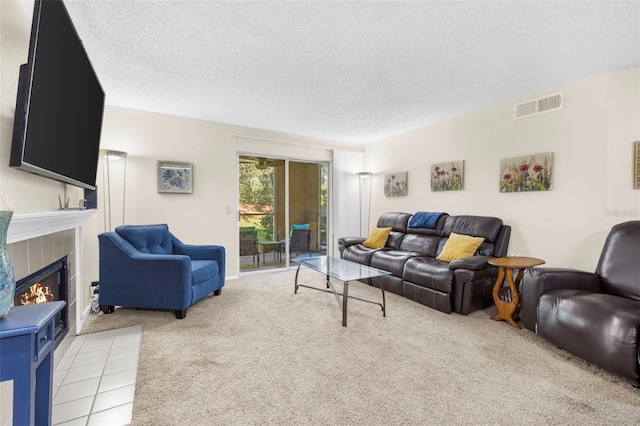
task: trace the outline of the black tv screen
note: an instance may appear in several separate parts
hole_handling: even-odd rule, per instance
[[[10,162],[10,166],[83,188],[94,189],[96,177],[104,106],[104,92],[63,2],[59,0],[36,0],[34,8],[28,62],[21,65]]]

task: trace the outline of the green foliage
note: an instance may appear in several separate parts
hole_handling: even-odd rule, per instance
[[[272,207],[274,204],[274,170],[271,166],[261,170],[255,167],[255,163],[239,163],[239,188],[240,204]],[[240,226],[255,226],[258,233],[258,240],[273,240],[273,215],[241,215],[240,222]]]
[[[242,204],[269,206],[273,205],[274,195],[274,172],[273,168],[269,167],[263,170],[257,169],[253,163],[239,163],[239,180],[240,202]]]

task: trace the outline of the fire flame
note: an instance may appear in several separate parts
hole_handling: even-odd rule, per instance
[[[43,286],[39,283],[36,283],[21,295],[21,304],[24,305],[46,303],[53,301],[54,297],[53,293],[49,287]]]

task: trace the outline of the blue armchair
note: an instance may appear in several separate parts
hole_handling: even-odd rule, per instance
[[[177,319],[185,318],[187,308],[209,294],[220,295],[225,279],[225,248],[217,245],[186,245],[169,232],[167,224],[157,225],[129,225],[116,227],[115,231],[99,234],[99,304],[105,314],[113,313],[115,306],[174,310]]]

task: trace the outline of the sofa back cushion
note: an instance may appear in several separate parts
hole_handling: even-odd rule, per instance
[[[411,214],[400,212],[388,212],[381,215],[378,220],[377,227],[382,228],[391,227],[391,231],[385,245],[386,248],[393,249],[399,249],[401,243],[404,237]]]
[[[135,248],[142,253],[153,254],[173,254],[173,248],[171,240],[171,235],[166,224],[160,224],[156,225],[126,225],[117,227],[115,231]]]
[[[399,246],[400,250],[404,251],[421,253],[427,256],[435,257],[439,242],[442,238],[440,236],[432,235],[410,234],[406,234]]]
[[[484,242],[480,246],[477,251],[477,255],[490,256],[494,256],[495,243],[503,226],[503,222],[500,218],[481,216],[472,216],[465,215],[461,216],[450,216],[446,218],[443,233],[445,237],[439,244],[438,253],[441,252],[449,236],[452,232],[458,234],[484,238]]]
[[[388,212],[381,215],[378,220],[377,227],[382,228],[391,227],[393,232],[399,232],[404,233],[407,229],[408,222],[412,215],[408,213],[398,212]]]
[[[640,262],[638,262],[638,253],[640,253],[640,221],[630,221],[613,226],[605,242],[603,250],[596,268],[596,272],[601,278],[601,288],[604,293],[640,300]]]

